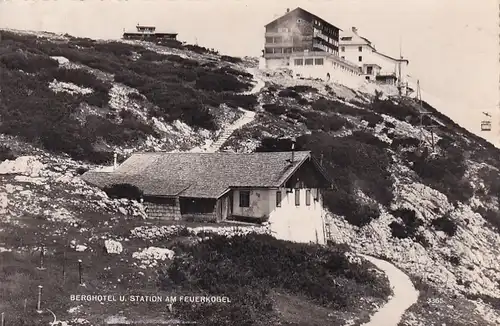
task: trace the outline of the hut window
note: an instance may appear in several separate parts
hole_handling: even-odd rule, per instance
[[[282,195],[281,189],[280,191],[279,189],[276,193],[276,207],[281,207]]]
[[[310,206],[311,204],[311,191],[312,190],[308,189],[306,191],[306,206]]]
[[[250,191],[240,191],[239,196],[239,206],[242,207],[249,207],[250,201]]]
[[[295,204],[296,206],[300,206],[300,189],[295,189]]]

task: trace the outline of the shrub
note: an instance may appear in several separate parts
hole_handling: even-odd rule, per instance
[[[272,104],[265,104],[262,106],[264,110],[272,114],[279,115],[285,114],[288,110],[288,108],[284,106],[274,103],[270,103]]]
[[[92,47],[99,52],[103,52],[106,53],[111,54],[118,57],[123,56],[132,56],[133,53],[143,48],[142,47],[120,42],[95,42]]]
[[[167,39],[163,39],[165,40],[158,40],[155,42],[158,46],[159,45],[171,48],[179,49],[183,49],[184,48],[183,43],[177,40]]]
[[[335,112],[344,115],[348,115],[358,117],[362,120],[368,121],[368,127],[374,127],[378,124],[384,122],[383,118],[379,115],[367,110],[354,107],[350,106],[338,101],[321,98],[317,100],[312,103],[312,109],[327,112]]]
[[[376,114],[372,114],[369,112],[365,112],[364,114],[360,115],[361,120],[367,121],[368,123],[368,127],[374,128],[377,124],[382,123],[384,120],[381,116]]]
[[[410,137],[403,137],[399,138],[394,138],[391,144],[391,148],[396,149],[400,148],[401,147],[406,148],[411,147],[415,147],[419,146],[420,142],[420,140],[416,138]]]
[[[482,208],[484,207],[480,207],[474,210],[480,214],[482,218],[488,222],[499,234],[500,232],[500,214],[496,211],[490,209]]]
[[[295,85],[297,86],[293,86],[287,87],[287,90],[289,90],[293,91],[297,93],[301,93],[314,92],[315,94],[319,90],[314,87],[306,85]]]
[[[449,215],[445,215],[443,216],[433,220],[430,224],[437,230],[442,231],[446,234],[451,237],[455,235],[457,231],[457,226],[455,221],[451,219]]]
[[[360,227],[370,224],[372,220],[379,218],[380,212],[376,206],[372,206],[360,203],[356,200],[356,196],[341,189],[337,189],[335,190],[327,190],[324,194],[324,202],[327,208],[333,213],[343,216],[349,224]]]
[[[16,159],[16,157],[13,153],[11,149],[6,145],[0,145],[0,162],[6,160],[12,160]]]
[[[138,53],[140,53],[140,59],[138,60],[151,61],[159,61],[166,60],[166,55],[158,53],[154,51],[146,50],[142,50]]]
[[[403,223],[402,224],[395,221],[391,222],[389,226],[390,226],[393,236],[399,238],[407,238],[416,239],[417,235],[417,231],[419,227],[423,225],[423,221],[417,218],[415,211],[408,209],[399,209],[392,212],[393,215],[402,219]]]
[[[44,69],[59,67],[59,62],[46,56],[40,55],[27,54],[18,52],[14,53],[9,53],[0,55],[0,61],[7,69],[16,70],[21,70],[28,73],[35,73]]]
[[[391,176],[387,169],[391,160],[386,150],[376,145],[369,144],[352,137],[336,138],[322,132],[310,134],[297,138],[297,149],[311,150],[316,157],[324,156],[325,167],[331,176],[333,176],[335,185],[349,194],[356,188],[360,189],[369,196],[384,205],[388,205],[392,200],[392,185]]]
[[[497,171],[487,167],[486,167],[479,169],[479,175],[486,186],[488,194],[497,198],[500,198],[500,176]]]
[[[79,167],[76,169],[76,173],[79,175],[82,175],[88,171],[89,171],[89,169],[85,167]]]
[[[281,90],[278,94],[279,97],[287,97],[297,99],[297,100],[301,98],[301,95],[295,91],[293,90],[287,89],[283,89],[285,90]]]
[[[388,128],[395,128],[395,124],[389,121],[385,121],[384,119],[384,125]]]
[[[128,93],[127,96],[130,100],[141,101],[145,100],[144,99],[144,97],[140,94],[139,93],[131,92],[132,93]]]
[[[234,57],[226,55],[223,55],[219,58],[223,61],[224,61],[237,64],[242,62],[242,59],[238,57]]]
[[[273,152],[286,151],[290,151],[292,147],[292,139],[288,138],[278,138],[278,139],[270,137],[265,137],[261,140],[261,144],[254,150],[257,152]]]
[[[257,97],[252,94],[242,95],[244,94],[225,93],[221,93],[219,98],[216,102],[222,102],[233,108],[243,108],[247,110],[253,110],[258,103]]]
[[[103,188],[103,191],[111,198],[123,198],[135,200],[139,200],[142,196],[143,194],[141,190],[135,186],[130,184],[124,183],[122,184],[117,184],[107,187]]]
[[[381,149],[385,149],[389,146],[388,144],[372,134],[364,131],[356,130],[358,131],[355,131],[350,135],[345,138],[347,138],[356,140],[356,141],[375,146]]]
[[[215,71],[219,73],[226,74],[230,74],[236,76],[248,77],[249,78],[253,77],[252,74],[242,71],[234,69],[228,66],[224,66],[222,67],[215,70]]]
[[[196,81],[195,86],[196,88],[205,90],[209,91],[224,92],[230,91],[235,92],[240,92],[248,89],[250,85],[246,83],[240,81],[235,77],[231,75],[227,74],[219,74],[208,72],[198,77]]]
[[[406,121],[414,125],[420,124],[420,117],[417,111],[412,107],[401,103],[397,105],[390,100],[385,100],[383,101],[375,101],[371,104],[369,108],[375,112],[388,115],[402,121]]]
[[[218,52],[201,46],[190,44],[185,44],[187,45],[183,45],[183,48],[196,53],[201,54],[218,54]]]
[[[166,60],[180,64],[183,66],[189,67],[194,68],[192,67],[197,67],[199,66],[199,62],[195,60],[184,58],[178,55],[170,54],[166,54],[168,55],[164,55],[164,57]]]
[[[463,154],[459,149],[451,148],[445,155],[434,158],[428,158],[425,154],[420,157],[413,157],[414,162],[412,168],[425,182],[443,193],[453,202],[461,201],[465,201],[469,199],[473,196],[473,189],[469,183],[463,179],[466,169],[465,159]]]
[[[305,123],[307,127],[311,130],[321,130],[325,132],[336,131],[341,130],[343,127],[350,128],[354,126],[346,119],[335,114],[328,115],[320,114],[316,112],[312,111],[306,111],[302,113],[306,117]]]
[[[105,118],[95,115],[89,115],[84,126],[88,133],[97,139],[101,138],[114,145],[133,144],[142,139],[146,139],[149,134],[155,134],[152,127],[144,123],[133,116],[125,117],[121,123],[119,124],[112,122]]]

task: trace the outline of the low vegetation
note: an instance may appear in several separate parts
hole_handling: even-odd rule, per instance
[[[163,289],[178,289],[187,293],[200,291],[209,295],[225,295],[231,299],[231,306],[217,304],[200,306],[195,312],[189,304],[178,306],[180,316],[203,325],[268,325],[270,320],[276,323],[278,317],[273,307],[273,295],[275,291],[288,293],[334,310],[348,309],[357,304],[361,297],[366,296],[384,299],[390,294],[390,290],[373,274],[367,271],[367,265],[359,266],[349,262],[344,255],[345,248],[335,246],[329,248],[284,242],[265,235],[234,236],[230,241],[221,236],[214,237],[188,249],[185,255],[176,259],[171,266],[165,269],[161,282]]]
[[[21,137],[30,142],[41,144],[48,150],[67,153],[76,159],[88,160],[97,163],[108,162],[110,153],[96,151],[101,143],[116,146],[129,145],[143,141],[148,135],[157,136],[151,123],[130,115],[120,123],[112,120],[117,114],[109,106],[111,81],[118,82],[137,89],[141,93],[128,98],[139,102],[147,101],[155,105],[149,111],[149,117],[160,117],[169,122],[178,119],[195,128],[216,129],[215,120],[209,108],[225,103],[232,107],[253,108],[257,102],[255,95],[241,95],[236,93],[249,89],[248,78],[252,76],[244,71],[240,72],[231,67],[213,68],[202,66],[197,60],[186,59],[179,56],[158,54],[141,46],[115,42],[99,42],[88,39],[70,38],[69,42],[54,42],[44,38],[2,31],[2,41],[0,48],[0,115],[2,122],[0,132]],[[55,93],[48,86],[54,80],[70,83],[93,90],[90,94],[71,94],[63,92]],[[62,56],[74,63],[83,65],[111,75],[105,78],[83,69],[65,69],[49,56]],[[82,103],[99,108],[103,114],[90,116],[82,123],[78,118]],[[200,53],[216,53],[203,47],[185,45],[181,47]],[[237,58],[225,56],[223,61],[238,62]]]
[[[444,154],[436,157],[430,157],[425,153],[419,157],[414,155],[412,168],[426,184],[438,190],[447,196],[451,202],[465,201],[469,199],[473,196],[473,188],[464,178],[466,170],[466,165],[463,152],[459,149],[451,146]]]
[[[16,157],[10,148],[11,147],[9,147],[5,145],[0,145],[0,162],[4,161],[5,160],[12,160],[16,158]]]

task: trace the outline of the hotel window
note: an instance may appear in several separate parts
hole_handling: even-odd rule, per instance
[[[308,189],[306,191],[306,206],[310,206],[311,204],[311,191],[312,190]]]
[[[281,190],[277,190],[279,191],[276,191],[276,207],[281,207],[282,195],[282,194]]]
[[[239,207],[249,207],[250,197],[250,191],[240,191],[239,194]]]
[[[315,61],[315,65],[323,65],[324,63],[324,62],[323,58],[316,58]]]
[[[362,52],[362,46],[360,46],[359,48],[358,46],[358,51],[361,52]]]
[[[295,189],[295,204],[296,206],[300,206],[300,189]]]
[[[341,48],[341,52],[345,52],[345,48],[343,45]]]
[[[341,59],[345,59],[345,57],[343,56],[341,56]]]
[[[305,59],[305,65],[313,65],[314,61],[312,58],[308,58],[310,59]]]
[[[362,62],[362,56],[359,56],[358,59],[359,62]]]
[[[294,65],[303,65],[303,59],[294,59]]]

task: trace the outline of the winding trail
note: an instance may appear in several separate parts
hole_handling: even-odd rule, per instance
[[[245,114],[233,123],[227,126],[217,139],[213,143],[205,145],[201,147],[196,147],[190,150],[190,152],[202,152],[213,153],[218,151],[223,144],[227,141],[234,131],[240,128],[254,120],[256,113],[252,111],[245,110],[241,108],[237,108]],[[251,90],[241,93],[243,95],[250,95],[259,93],[265,85],[265,83],[262,79],[257,76],[257,68],[247,68],[247,72],[253,75],[253,79],[257,81],[257,82]]]
[[[386,273],[393,291],[393,295],[387,303],[372,316],[369,322],[362,325],[363,326],[397,326],[406,310],[412,305],[418,301],[419,293],[415,288],[409,277],[394,265],[384,260],[365,255],[359,255],[368,260]]]

